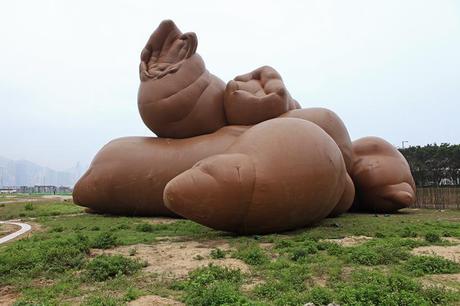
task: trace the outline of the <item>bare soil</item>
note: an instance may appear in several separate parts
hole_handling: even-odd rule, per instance
[[[7,287],[0,287],[0,305],[5,306],[9,306],[14,304],[19,295],[17,292],[15,292],[13,288],[9,286],[5,286]]]
[[[323,240],[326,241],[336,243],[344,247],[348,247],[362,244],[374,238],[366,236],[349,236],[339,239],[327,239]]]
[[[187,276],[189,272],[197,268],[206,266],[212,263],[213,264],[241,270],[244,273],[249,272],[249,267],[243,262],[234,258],[212,259],[209,254],[213,249],[218,247],[222,250],[227,251],[231,250],[229,244],[223,241],[208,241],[204,242],[190,241],[173,242],[169,241],[150,245],[140,244],[128,246],[123,246],[107,250],[92,250],[92,254],[98,255],[101,254],[117,254],[129,256],[133,249],[135,249],[135,253],[132,257],[136,258],[142,261],[146,261],[148,264],[144,271],[157,274],[164,278],[183,278]]]
[[[129,303],[128,302],[128,306],[141,306],[148,305],[167,306],[181,306],[186,305],[182,303],[171,299],[162,297],[155,295],[146,295],[148,296],[143,296]]]
[[[416,255],[423,255],[440,256],[446,259],[451,260],[455,262],[460,263],[460,245],[455,245],[453,246],[429,246],[419,247],[412,250],[412,253]]]

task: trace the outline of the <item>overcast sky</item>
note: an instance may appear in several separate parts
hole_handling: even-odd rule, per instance
[[[440,142],[460,143],[460,1],[323,1],[112,1],[32,1],[1,1],[0,9],[0,155],[12,159],[25,159],[60,170],[74,166],[77,160],[86,165],[105,143],[114,138],[131,135],[153,135],[142,123],[137,109],[138,67],[140,52],[150,34],[163,19],[173,19],[183,32],[196,31],[199,40],[197,52],[203,56],[209,70],[226,81],[263,65],[271,65],[280,72],[292,96],[305,107],[320,106],[332,109],[343,119],[353,139],[369,135],[381,136],[397,146],[405,139],[412,145]]]

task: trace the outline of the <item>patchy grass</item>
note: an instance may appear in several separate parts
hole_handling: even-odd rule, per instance
[[[443,274],[460,273],[460,264],[454,262],[443,258],[438,256],[413,256],[408,259],[404,266],[406,270],[413,273],[418,276],[429,274]]]
[[[0,205],[0,220],[20,219],[50,216],[55,216],[75,214],[82,213],[84,209],[70,202],[54,202],[49,200],[45,201],[40,200],[35,202],[28,202],[8,203]]]
[[[16,305],[123,305],[143,295],[158,295],[193,305],[303,305],[310,302],[320,306],[333,302],[343,305],[455,305],[460,303],[460,292],[457,286],[437,286],[425,283],[427,277],[455,276],[459,272],[459,264],[439,257],[413,255],[410,250],[423,246],[447,246],[457,243],[447,241],[447,237],[460,238],[460,211],[405,210],[401,213],[389,216],[360,214],[349,214],[336,218],[323,220],[317,226],[287,233],[259,236],[238,236],[209,229],[187,220],[173,220],[166,222],[155,222],[152,218],[122,217],[85,214],[80,207],[64,202],[5,203],[0,209],[0,219],[22,218],[25,222],[31,218],[42,227],[29,237],[0,246],[0,289],[7,286],[19,294]],[[210,251],[191,254],[190,258],[199,255],[207,260],[212,259],[214,264],[196,269],[172,278],[149,269],[143,261],[145,252],[139,245],[149,247],[160,242],[181,245],[186,241],[200,243]],[[222,264],[228,260],[243,262],[250,266],[244,272],[235,268],[227,268]],[[354,244],[339,244],[336,238],[365,236],[366,238]],[[181,252],[181,247],[173,247],[174,252]],[[126,250],[123,254],[117,251],[122,248]]]

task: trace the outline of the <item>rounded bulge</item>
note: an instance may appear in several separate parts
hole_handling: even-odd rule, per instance
[[[209,157],[199,162],[192,168],[175,177],[165,186],[164,201],[167,207],[182,216],[212,228],[246,234],[279,232],[306,226],[319,221],[327,216],[334,209],[344,193],[346,178],[345,165],[340,151],[333,139],[318,126],[308,121],[291,118],[284,118],[265,121],[247,130],[222,154]]]
[[[388,142],[378,137],[364,137],[353,142],[353,146],[354,162],[352,172],[352,176],[356,186],[358,203],[358,210],[387,213],[393,212],[399,209],[408,207],[415,202],[416,197],[415,190],[415,184],[408,164],[403,155]]]
[[[292,109],[300,108],[299,104],[294,100],[291,97],[285,86],[281,77],[277,71],[271,67],[267,66],[263,66],[249,73],[242,75],[236,77],[227,84],[224,95],[224,105],[226,117],[229,124],[242,125],[253,125],[269,119],[275,118]]]

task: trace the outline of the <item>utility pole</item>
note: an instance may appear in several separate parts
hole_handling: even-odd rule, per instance
[[[402,141],[402,149],[406,149],[405,148],[404,144],[409,142],[407,141]]]

